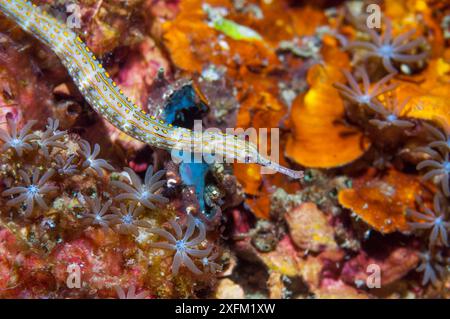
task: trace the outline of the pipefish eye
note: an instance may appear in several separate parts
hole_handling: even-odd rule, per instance
[[[250,155],[246,155],[245,158],[245,163],[250,163],[254,162],[254,160],[252,156]]]

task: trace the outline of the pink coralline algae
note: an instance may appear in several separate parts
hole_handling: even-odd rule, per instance
[[[404,248],[392,248],[381,256],[377,257],[371,257],[364,252],[344,264],[341,276],[344,281],[349,284],[358,287],[366,287],[369,281],[367,279],[377,271],[381,275],[380,280],[381,286],[385,286],[397,281],[399,279],[403,277],[416,267],[419,261],[419,257],[415,250]]]

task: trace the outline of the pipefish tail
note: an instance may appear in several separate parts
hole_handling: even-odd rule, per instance
[[[24,30],[30,33],[51,48],[67,69],[73,80],[86,100],[98,113],[123,132],[149,145],[171,151],[176,150],[194,152],[200,150],[205,153],[213,153],[223,157],[254,162],[296,179],[302,177],[302,172],[289,169],[274,162],[259,153],[254,144],[234,136],[220,133],[211,133],[203,134],[179,127],[174,127],[155,117],[147,114],[122,92],[99,61],[78,35],[66,25],[28,1],[20,0],[1,0],[0,9],[5,15],[15,22]]]

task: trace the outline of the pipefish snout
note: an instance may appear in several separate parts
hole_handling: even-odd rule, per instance
[[[18,0],[1,0],[0,5],[0,10],[23,29],[37,38],[50,47],[63,63],[80,91],[88,103],[101,115],[117,128],[129,135],[152,146],[169,150],[193,150],[200,145],[204,153],[214,153],[241,161],[244,153],[255,162],[273,170],[297,179],[303,176],[301,171],[295,171],[282,166],[259,153],[255,145],[247,141],[230,137],[236,142],[229,144],[229,135],[217,133],[197,136],[193,131],[179,127],[175,127],[153,116],[149,115],[128,98],[111,78],[100,62],[77,34],[66,25],[28,1]]]

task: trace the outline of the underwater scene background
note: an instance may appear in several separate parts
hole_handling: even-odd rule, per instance
[[[433,0],[307,1],[293,0],[1,0],[0,12],[0,298],[110,298],[133,299],[192,298],[267,298],[276,299],[339,298],[449,298],[450,290],[449,262],[450,194],[450,2]]]

